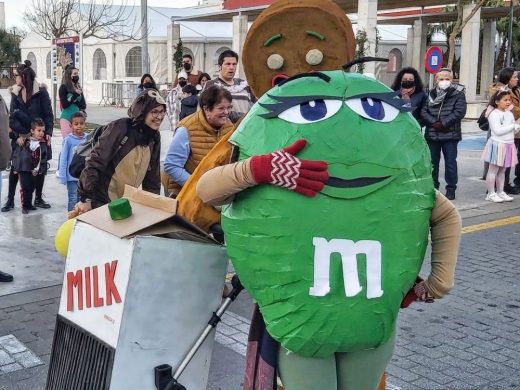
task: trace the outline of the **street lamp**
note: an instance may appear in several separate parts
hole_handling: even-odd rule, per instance
[[[142,37],[141,44],[142,52],[141,50],[142,56],[142,69],[143,73],[150,73],[149,67],[148,44],[148,34],[147,11],[147,0],[141,0],[141,21],[142,19],[141,28],[141,33]]]

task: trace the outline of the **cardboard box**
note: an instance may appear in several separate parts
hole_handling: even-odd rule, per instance
[[[124,196],[130,200],[133,215],[126,220],[112,221],[106,205],[78,217],[70,240],[58,318],[113,349],[114,355],[109,372],[110,390],[129,389],[154,390],[154,367],[164,363],[177,366],[206,325],[213,311],[219,306],[228,262],[225,249],[201,230],[176,216],[176,201],[132,188],[127,186]],[[189,389],[206,389],[214,337],[213,333],[206,341],[181,377],[180,382]],[[60,360],[52,355],[50,371],[54,360]],[[54,344],[60,343],[56,334]]]

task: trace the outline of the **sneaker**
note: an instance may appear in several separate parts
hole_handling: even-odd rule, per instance
[[[508,202],[513,201],[513,199],[515,198],[511,197],[504,192],[501,192],[496,194],[506,202]]]
[[[34,206],[40,208],[47,209],[51,208],[51,205],[46,202],[41,198],[36,198],[34,202]]]
[[[451,189],[447,189],[446,192],[446,198],[450,200],[454,200],[455,198],[455,190]]]
[[[9,274],[5,273],[1,271],[0,272],[0,282],[12,282],[13,280],[13,276]]]
[[[504,199],[503,199],[495,192],[492,193],[487,195],[485,199],[485,200],[490,201],[496,203],[500,203],[504,202]]]
[[[22,214],[28,214],[29,212],[29,210],[25,208],[22,208]]]
[[[7,212],[14,208],[14,200],[9,200],[9,198],[1,209],[1,212]]]

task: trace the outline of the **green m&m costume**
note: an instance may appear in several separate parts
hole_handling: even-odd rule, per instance
[[[321,72],[293,79],[268,91],[251,110],[230,140],[240,150],[239,160],[280,150],[299,139],[307,139],[308,145],[297,157],[303,160],[319,160],[328,162],[329,178],[323,190],[312,199],[282,188],[266,185],[252,187],[237,194],[232,204],[223,210],[222,221],[229,255],[243,284],[258,303],[270,335],[289,351],[302,358],[329,358],[337,353],[355,354],[386,347],[385,358],[389,360],[393,346],[386,343],[394,336],[395,322],[401,301],[412,286],[420,270],[427,245],[431,213],[435,200],[428,149],[417,123],[390,89],[377,81],[361,75],[338,70]]]

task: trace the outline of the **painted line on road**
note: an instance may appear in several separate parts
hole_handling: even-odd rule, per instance
[[[500,227],[518,223],[520,223],[520,216],[515,216],[488,222],[467,226],[462,228],[462,234],[472,233],[488,229]]]

